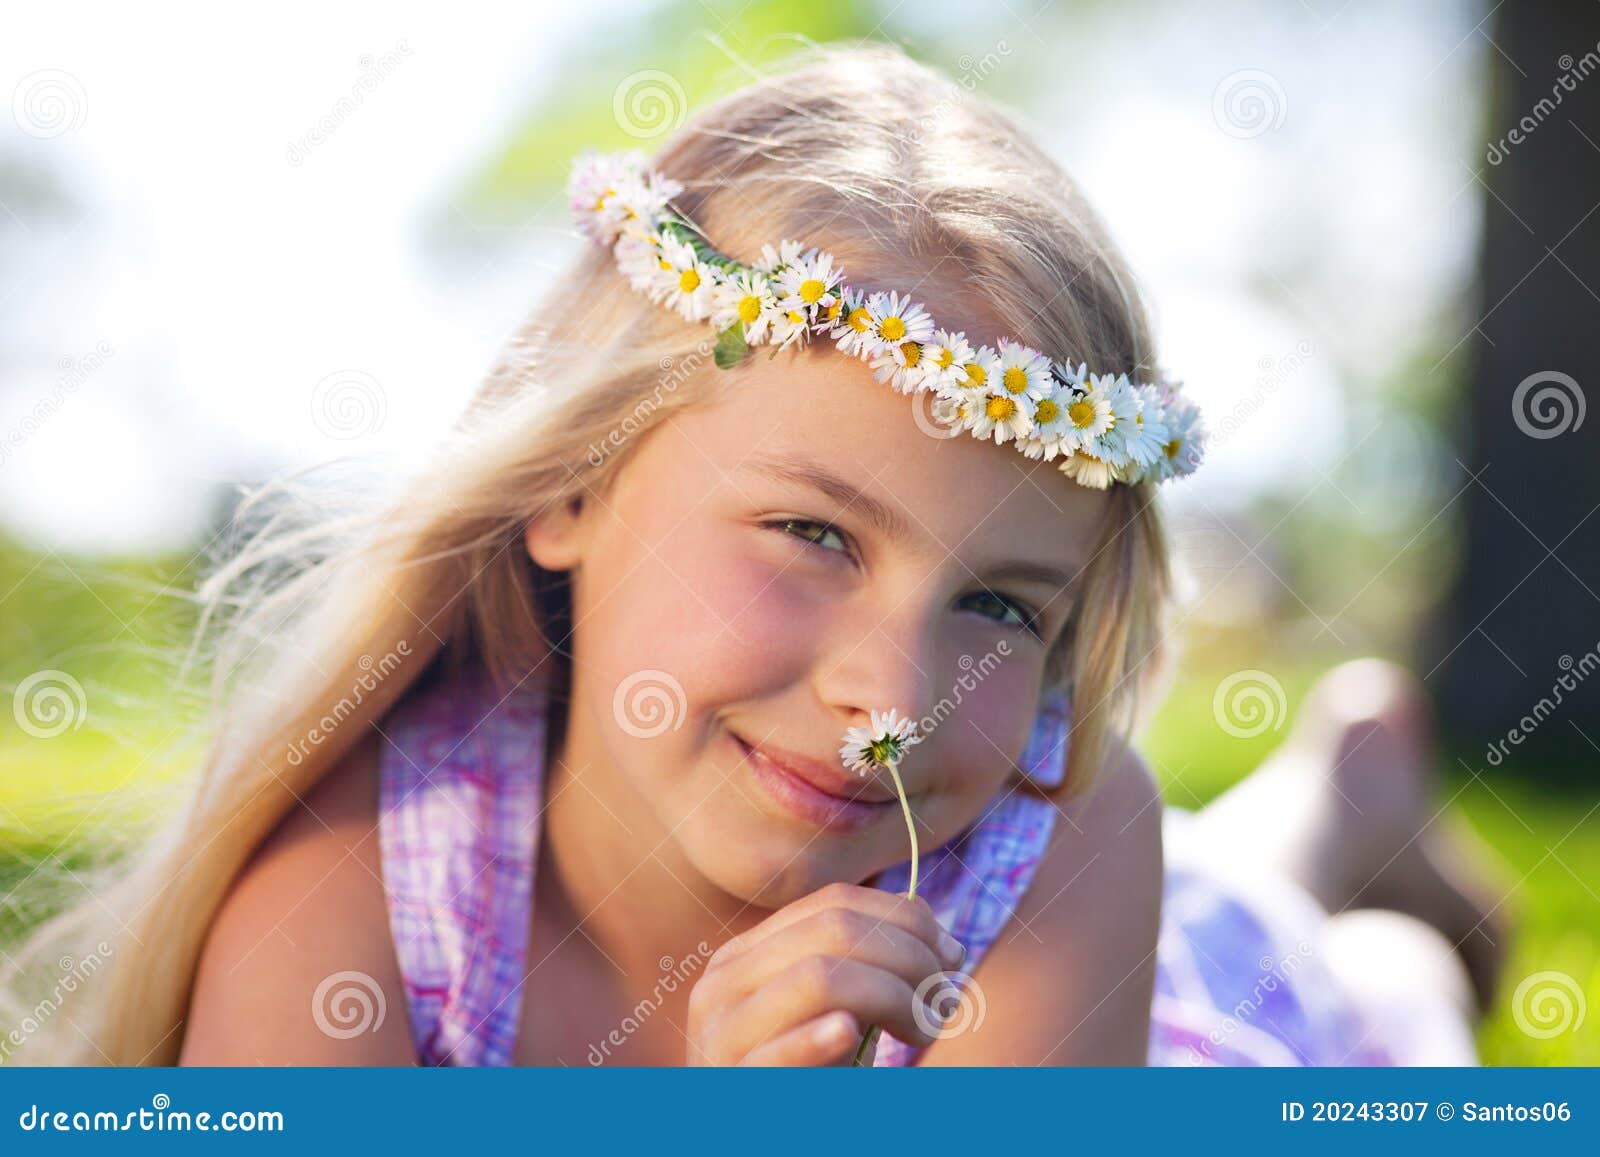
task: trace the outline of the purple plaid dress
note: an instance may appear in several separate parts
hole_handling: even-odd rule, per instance
[[[511,1062],[521,1010],[542,795],[547,693],[534,679],[502,698],[476,673],[443,674],[437,667],[412,688],[387,719],[380,773],[380,845],[387,904],[418,1060],[424,1065],[506,1065]],[[1165,827],[1167,865],[1149,1053],[1152,1065],[1323,1065],[1392,1063],[1370,1014],[1365,1016],[1322,965],[1315,940],[1321,912],[1289,883],[1242,879],[1192,838],[1190,813],[1169,806]],[[974,972],[1018,905],[1051,835],[1058,810],[1045,800],[1006,788],[965,832],[923,857],[919,889],[944,925],[966,945],[965,971]],[[1042,711],[1019,766],[1044,787],[1060,784],[1064,770],[1068,712],[1059,698]],[[878,1067],[914,1064],[918,1050],[884,1033],[875,1056]],[[872,884],[893,892],[906,890],[910,861],[882,872]]]

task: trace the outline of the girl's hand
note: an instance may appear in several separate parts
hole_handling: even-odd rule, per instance
[[[966,949],[938,923],[926,901],[863,886],[835,882],[776,911],[762,923],[720,946],[689,995],[689,1065],[848,1065],[867,1027],[876,1024],[905,1042],[924,1048],[936,1038],[922,1026],[941,1023],[939,1012],[924,1003],[918,1016],[916,987],[931,974],[958,968]]]

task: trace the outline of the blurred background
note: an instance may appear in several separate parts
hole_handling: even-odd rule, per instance
[[[138,830],[140,789],[185,771],[201,687],[182,663],[194,616],[186,601],[241,492],[275,472],[351,454],[377,470],[400,469],[449,423],[549,279],[578,248],[561,191],[570,158],[583,147],[651,149],[694,108],[807,41],[889,40],[1021,117],[1084,187],[1145,284],[1166,360],[1205,409],[1212,434],[1207,470],[1172,491],[1170,508],[1187,580],[1179,663],[1141,743],[1175,804],[1196,808],[1248,772],[1280,741],[1315,676],[1345,658],[1382,654],[1413,669],[1438,703],[1443,818],[1464,817],[1499,848],[1508,870],[1503,904],[1520,922],[1499,1002],[1479,1035],[1486,1061],[1505,1064],[1600,1064],[1600,419],[1584,419],[1600,362],[1600,7],[1576,4],[1386,3],[1363,0],[1234,3],[838,0],[825,4],[595,0],[585,5],[284,5],[251,24],[202,8],[171,24],[126,6],[29,6],[10,13],[0,56],[0,241],[0,694],[0,940],[19,923],[10,901],[40,863],[65,863]]]

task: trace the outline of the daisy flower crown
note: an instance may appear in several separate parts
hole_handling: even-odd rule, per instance
[[[685,187],[649,169],[638,152],[579,157],[568,186],[575,223],[594,243],[610,248],[618,267],[636,290],[691,322],[707,323],[716,331],[715,362],[724,369],[737,364],[755,346],[790,347],[813,339],[833,341],[839,351],[869,363],[877,379],[908,395],[929,391],[934,420],[949,430],[1013,445],[1032,460],[1059,461],[1059,469],[1080,484],[1103,490],[1114,482],[1164,481],[1192,473],[1199,463],[1205,437],[1198,409],[1182,397],[1176,382],[1147,384],[1054,361],[1038,350],[1002,337],[995,347],[971,344],[962,333],[940,328],[922,305],[897,292],[864,292],[843,282],[843,271],[830,254],[791,240],[764,246],[759,260],[747,265],[720,253],[669,204]]]

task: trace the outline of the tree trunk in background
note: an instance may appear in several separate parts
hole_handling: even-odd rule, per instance
[[[1600,476],[1600,415],[1586,413],[1600,397],[1600,5],[1550,2],[1502,4],[1484,29],[1494,38],[1487,54],[1493,73],[1489,144],[1472,165],[1487,185],[1477,330],[1471,337],[1469,424],[1459,456],[1477,478],[1459,499],[1467,529],[1461,571],[1437,625],[1425,665],[1449,737],[1467,743],[1466,760],[1476,770],[1509,763],[1522,775],[1587,768],[1586,778],[1600,775]]]

